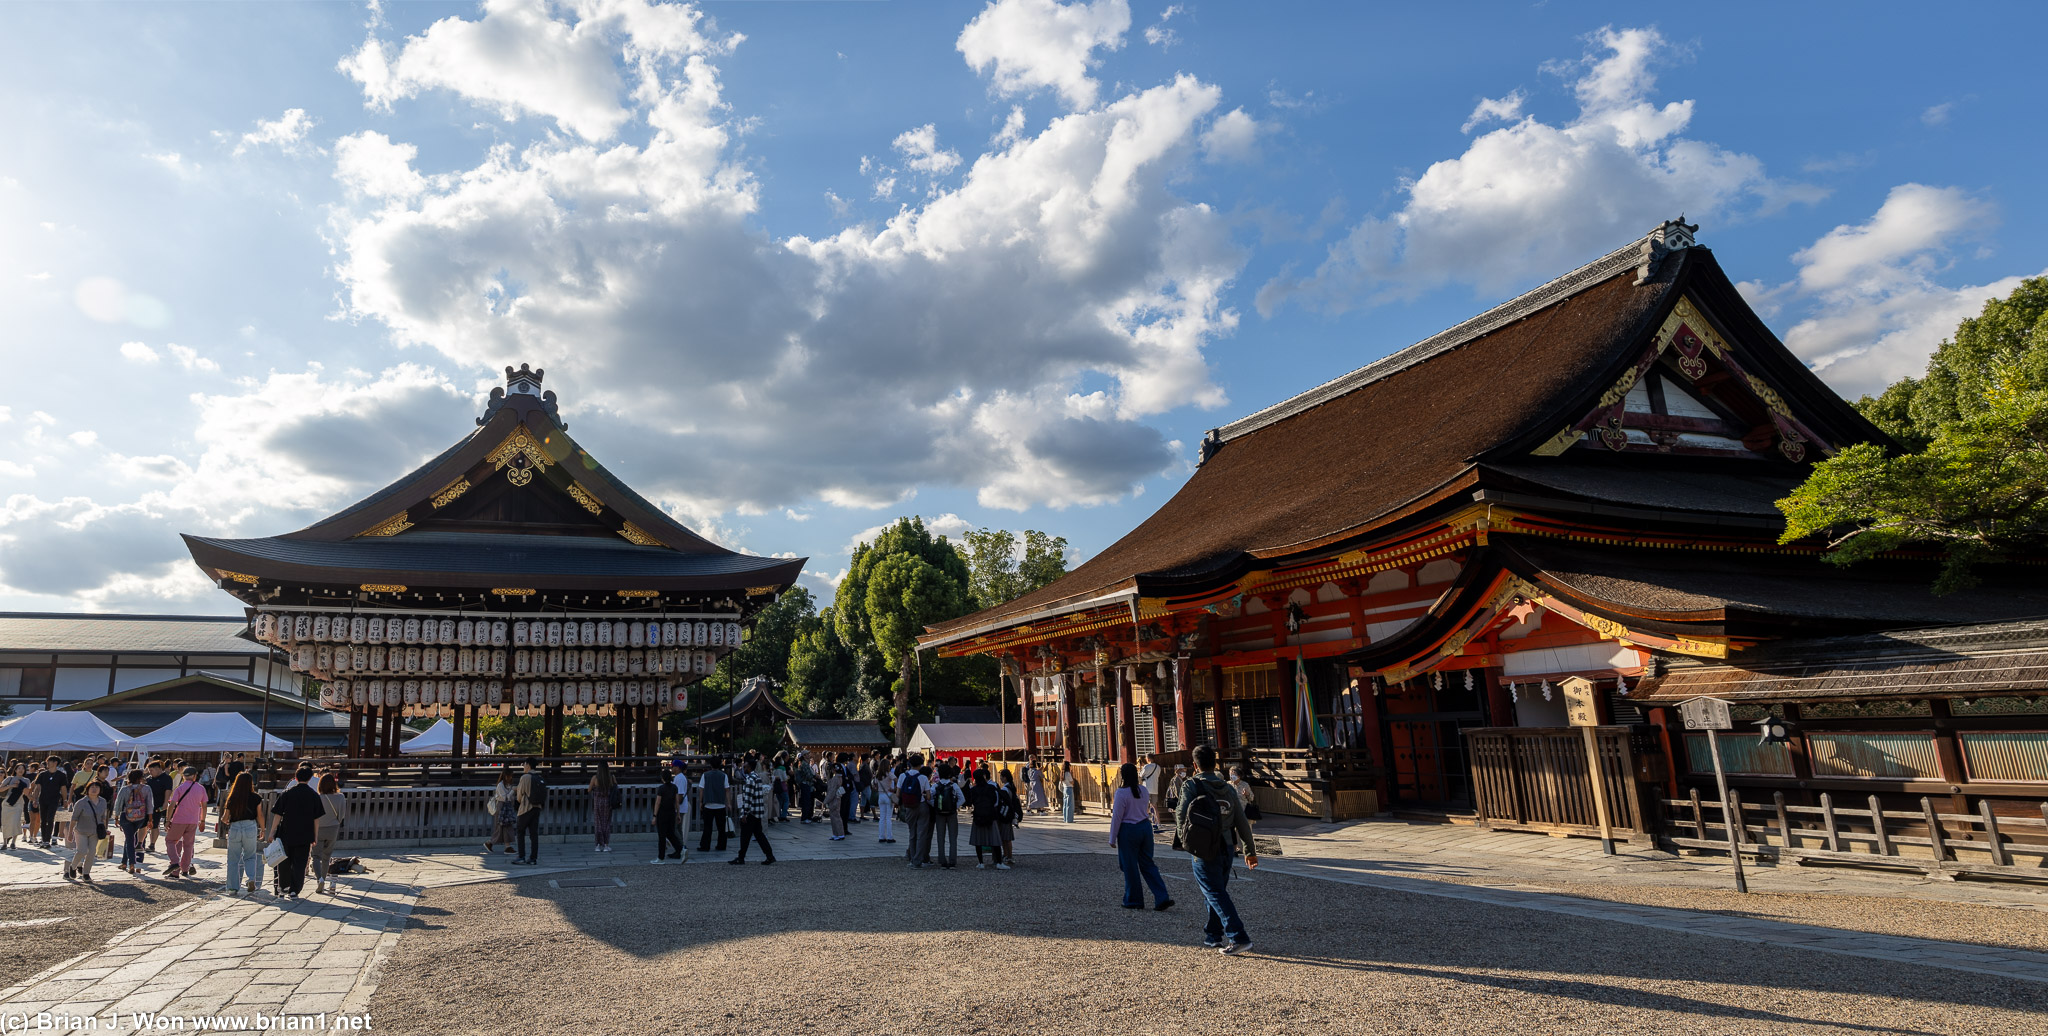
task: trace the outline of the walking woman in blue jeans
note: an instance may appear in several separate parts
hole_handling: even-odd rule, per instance
[[[268,825],[267,810],[261,797],[254,789],[252,775],[246,770],[236,774],[219,812],[219,826],[227,841],[227,866],[224,890],[229,896],[239,896],[245,889],[252,893],[258,888],[261,865],[259,832]]]
[[[1111,845],[1116,848],[1125,883],[1123,908],[1141,910],[1144,906],[1144,886],[1150,886],[1155,902],[1154,910],[1163,911],[1174,905],[1153,858],[1154,830],[1151,815],[1151,804],[1134,764],[1125,763],[1119,769],[1120,785],[1114,793],[1111,815]]]

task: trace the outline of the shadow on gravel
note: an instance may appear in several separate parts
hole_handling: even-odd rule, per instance
[[[626,881],[625,887],[550,888],[547,875],[501,884],[489,917],[455,917],[422,901],[409,927],[476,943],[492,934],[565,929],[549,939],[587,939],[642,961],[749,940],[820,935],[871,937],[876,951],[901,934],[970,940],[981,934],[1107,947],[1142,959],[1186,959],[1189,967],[1245,967],[1243,982],[1309,987],[1330,983],[1333,972],[1545,995],[1598,1004],[1783,1025],[1829,1023],[1845,1029],[1922,1033],[1926,1030],[1864,1025],[1692,998],[1670,991],[1673,982],[1703,983],[1735,990],[1879,997],[1923,1005],[2048,1011],[2048,987],[2024,981],[1757,944],[1266,872],[1234,880],[1230,889],[1256,942],[1254,955],[1225,963],[1199,948],[1204,910],[1182,859],[1159,859],[1178,904],[1169,913],[1117,909],[1123,882],[1112,857],[1027,856],[1015,871],[907,870],[899,860],[785,861],[773,867],[694,866],[597,871]],[[482,885],[428,891],[425,899],[491,894]],[[575,984],[576,975],[535,974],[536,982]],[[523,969],[539,961],[519,959],[477,964]]]

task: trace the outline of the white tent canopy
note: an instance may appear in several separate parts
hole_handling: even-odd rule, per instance
[[[1021,750],[1028,748],[1027,731],[1019,724],[977,723],[925,723],[918,727],[909,742],[909,750],[929,754],[933,752],[998,752],[1004,749]]]
[[[189,712],[178,719],[150,733],[131,739],[131,746],[156,752],[291,752],[295,745],[274,735],[264,735],[258,726],[236,712]]]
[[[129,739],[90,713],[42,710],[26,714],[0,728],[0,751],[51,751],[64,752],[120,749],[128,747]]]
[[[398,750],[403,754],[413,755],[426,754],[450,754],[454,753],[455,728],[443,718],[426,730],[401,744]],[[491,754],[490,746],[479,740],[477,744],[477,754]],[[465,752],[470,739],[465,736]]]

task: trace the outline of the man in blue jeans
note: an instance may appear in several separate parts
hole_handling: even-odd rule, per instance
[[[1238,794],[1218,771],[1216,749],[1205,743],[1192,751],[1197,774],[1182,788],[1177,805],[1176,829],[1183,847],[1193,856],[1193,873],[1207,907],[1204,945],[1233,956],[1249,949],[1252,942],[1226,889],[1238,845],[1244,846],[1246,864],[1255,869],[1258,863],[1251,825]]]

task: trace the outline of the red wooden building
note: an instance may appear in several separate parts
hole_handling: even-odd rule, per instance
[[[995,654],[1030,696],[1038,751],[1075,760],[1117,760],[1212,740],[1262,769],[1268,808],[1343,817],[1398,807],[1464,812],[1475,807],[1469,730],[1563,727],[1562,678],[1594,679],[1618,757],[1659,778],[1671,767],[1670,709],[1640,707],[1625,691],[1667,658],[1725,659],[1763,641],[2048,613],[2048,595],[2016,579],[1937,599],[1930,559],[1903,554],[1844,569],[1819,562],[1815,544],[1778,545],[1781,499],[1820,456],[1884,436],[1786,350],[1684,223],[1667,222],[1642,239],[1413,346],[1209,433],[1196,474],[1143,524],[1056,583],[1016,601],[931,628],[922,643],[945,654]]]
[[[659,750],[659,719],[685,702],[688,686],[711,673],[719,657],[739,646],[746,623],[798,577],[804,560],[736,553],[700,537],[617,479],[566,433],[553,392],[541,392],[543,372],[522,366],[508,374],[472,432],[418,469],[352,506],[296,532],[250,540],[185,536],[196,564],[247,606],[248,636],[279,649],[294,670],[320,681],[323,705],[349,713],[350,756],[395,756],[401,716],[447,716],[475,731],[480,714],[544,716],[546,755],[560,756],[566,715],[600,714],[616,718],[618,755],[651,755]]]

